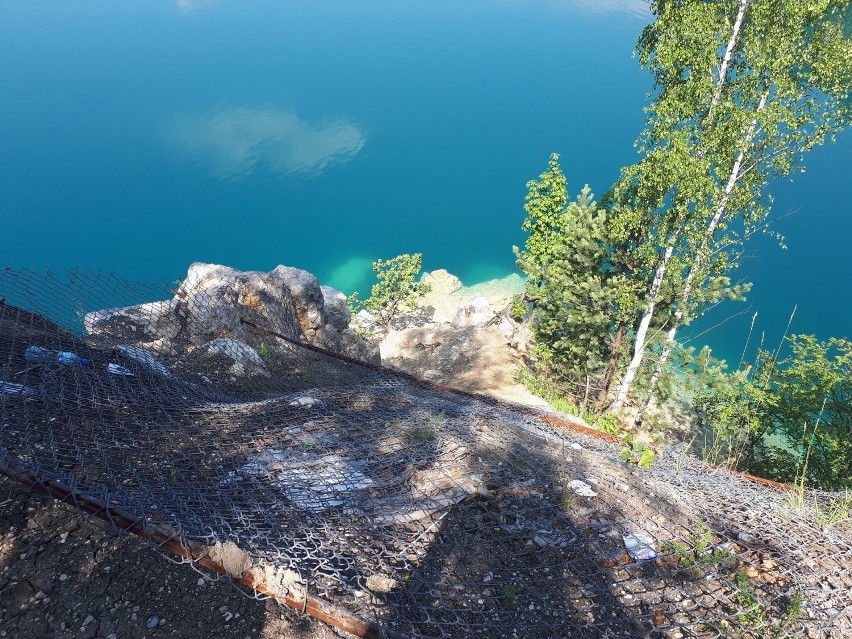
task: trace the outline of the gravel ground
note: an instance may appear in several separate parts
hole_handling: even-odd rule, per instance
[[[0,637],[19,639],[85,638],[140,639],[216,637],[226,639],[334,639],[340,636],[325,625],[271,601],[262,601],[246,596],[227,580],[212,581],[185,564],[176,564],[152,549],[146,542],[131,535],[115,535],[97,520],[88,521],[78,511],[47,497],[35,495],[8,479],[0,476]]]

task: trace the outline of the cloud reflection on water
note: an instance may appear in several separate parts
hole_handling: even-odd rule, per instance
[[[651,16],[648,0],[573,0],[580,9],[591,12],[622,13],[637,17],[646,18]]]
[[[261,166],[281,176],[315,177],[329,166],[346,162],[359,153],[366,141],[366,133],[355,123],[343,117],[314,125],[301,119],[293,110],[271,108],[225,107],[204,113],[184,115],[174,118],[164,129],[168,140],[179,152],[206,167],[218,178],[236,180],[245,179]]]
[[[606,13],[613,13],[622,14],[638,18],[648,19],[652,16],[649,7],[649,0],[550,0],[550,6],[567,10],[574,8],[585,14]]]
[[[214,0],[175,0],[178,11],[182,13],[189,14],[199,10],[209,8],[214,4]]]

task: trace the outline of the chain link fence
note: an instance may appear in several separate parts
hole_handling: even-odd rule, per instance
[[[112,275],[77,272],[62,274],[5,270],[0,279],[0,471],[40,491],[54,495],[208,571],[216,571],[356,635],[368,637],[833,637],[852,637],[852,529],[833,520],[842,495],[789,492],[706,466],[681,445],[661,451],[650,470],[619,461],[620,444],[573,429],[569,418],[438,388],[404,375],[302,346],[256,317],[242,326],[261,363],[252,374],[237,375],[227,352],[201,359],[140,346],[125,330],[91,330],[91,312],[161,300],[168,287],[135,285]]]

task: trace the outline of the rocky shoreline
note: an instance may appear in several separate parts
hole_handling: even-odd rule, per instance
[[[432,290],[417,301],[417,307],[395,319],[390,332],[379,326],[364,310],[353,319],[342,292],[320,284],[314,274],[282,265],[268,272],[242,271],[216,264],[193,263],[171,299],[127,307],[96,310],[85,315],[84,325],[89,335],[122,339],[122,354],[147,367],[167,372],[161,361],[195,374],[206,383],[231,384],[252,384],[271,374],[266,362],[298,341],[372,364],[381,363],[429,381],[540,408],[549,406],[516,381],[517,371],[529,361],[532,338],[528,327],[511,319],[507,310],[514,296],[524,291],[524,280],[517,274],[467,287],[457,277],[441,269],[424,274],[422,279]],[[271,332],[252,331],[257,324],[268,328]]]

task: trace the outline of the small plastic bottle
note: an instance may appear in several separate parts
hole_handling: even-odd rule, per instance
[[[57,363],[64,366],[86,366],[88,363],[88,359],[79,356],[72,352],[60,351],[54,351],[43,347],[35,346],[29,346],[24,353],[25,360],[35,363],[50,364]]]

